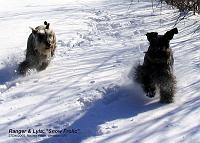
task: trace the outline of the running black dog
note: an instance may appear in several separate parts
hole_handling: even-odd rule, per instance
[[[146,35],[150,45],[148,49],[145,53],[144,61],[142,65],[138,65],[135,70],[135,74],[134,79],[135,77],[136,82],[140,83],[145,92],[148,97],[154,97],[156,93],[157,89],[159,89],[160,95],[160,102],[163,103],[171,103],[174,101],[174,97],[176,86],[176,81],[175,77],[173,73],[173,65],[174,61],[172,49],[171,50],[169,43],[171,42],[169,41],[173,39],[174,34],[178,34],[178,30],[179,29],[175,28],[167,32],[163,35],[160,35],[156,32],[147,33]]]

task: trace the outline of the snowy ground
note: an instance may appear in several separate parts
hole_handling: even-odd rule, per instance
[[[147,50],[148,44],[145,34],[151,31],[156,31],[162,34],[173,27],[179,14],[177,11],[166,5],[162,8],[155,2],[153,11],[150,1],[135,0],[130,6],[130,0],[60,0],[36,1],[22,0],[18,2],[0,0],[1,4],[0,15],[0,42],[1,40],[0,66],[0,143],[28,143],[32,142],[49,143],[134,143],[200,143],[200,40],[199,31],[192,33],[200,24],[200,16],[187,16],[186,19],[177,24],[179,32],[171,42],[171,46],[174,52],[175,62],[175,72],[178,82],[178,87],[176,95],[175,103],[168,105],[160,104],[157,97],[154,99],[145,98],[143,92],[140,87],[131,81],[129,73],[133,65],[143,61],[143,52]],[[30,26],[34,27],[43,23],[45,19],[50,22],[56,33],[58,45],[56,55],[51,64],[46,70],[39,73],[33,72],[26,77],[19,77],[14,72],[19,62],[23,60],[26,47],[26,40],[31,31],[28,27]],[[52,129],[56,130],[69,129],[74,129],[78,133],[69,133],[61,137],[9,137],[8,129]]]

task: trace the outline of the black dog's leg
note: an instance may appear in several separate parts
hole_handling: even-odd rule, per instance
[[[174,97],[176,86],[176,82],[175,78],[173,74],[169,74],[165,75],[161,81],[163,81],[160,84],[160,102],[163,103],[170,103],[174,102]]]
[[[155,96],[156,92],[156,90],[155,83],[153,82],[151,74],[150,75],[148,69],[144,69],[146,68],[140,65],[136,67],[135,74],[135,78],[136,82],[140,83],[141,84],[144,91],[148,97],[153,98]]]
[[[142,86],[146,94],[146,96],[151,97],[149,98],[153,98],[154,97],[156,93],[156,89],[155,84],[152,79],[149,75],[146,75],[142,78],[144,78],[143,81],[143,82]]]

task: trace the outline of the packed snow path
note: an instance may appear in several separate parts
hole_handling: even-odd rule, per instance
[[[170,6],[163,5],[162,9],[158,3],[154,3],[154,9],[152,9],[152,4],[148,0],[139,2],[136,0],[131,3],[130,0],[62,0],[55,1],[51,0],[45,2],[37,0],[30,2],[23,0],[19,2],[5,1],[0,1],[2,5],[0,11],[0,39],[1,43],[0,64],[0,143],[28,143],[32,142],[51,143],[125,143],[190,143],[199,143],[200,139],[200,43],[200,31],[194,32],[199,25],[200,17],[188,15],[185,20],[177,24],[179,32],[171,42],[171,46],[174,52],[175,62],[174,68],[178,83],[178,87],[176,95],[175,103],[168,105],[160,104],[157,97],[154,99],[145,98],[143,92],[140,87],[131,81],[131,76],[130,72],[132,67],[143,60],[144,52],[148,47],[148,43],[145,35],[147,32],[156,31],[162,34],[173,27],[179,14],[177,10],[173,10]],[[28,27],[30,26],[34,27],[43,23],[45,20],[51,23],[51,27],[55,30],[57,37],[57,48],[56,55],[51,64],[46,70],[39,73],[32,71],[30,75],[23,77],[17,76],[14,71],[18,63],[23,60],[26,47],[27,38],[31,31]],[[9,129],[65,129],[75,129],[78,132],[66,134],[64,137],[9,137]]]

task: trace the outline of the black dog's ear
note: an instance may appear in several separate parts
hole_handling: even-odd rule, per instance
[[[149,42],[153,39],[157,38],[158,34],[157,32],[150,32],[152,33],[147,33],[146,35]]]
[[[166,32],[164,35],[165,36],[167,40],[172,40],[174,35],[174,34],[178,34],[178,30],[179,29],[175,28],[171,30]]]

